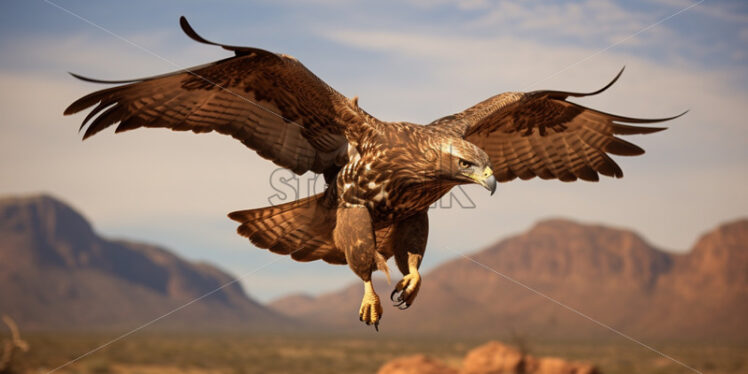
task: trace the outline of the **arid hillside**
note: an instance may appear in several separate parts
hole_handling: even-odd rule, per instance
[[[102,329],[128,327],[149,321],[232,280],[230,275],[209,264],[185,261],[167,250],[150,245],[133,242],[108,240],[97,235],[85,218],[65,203],[48,196],[0,198],[0,312],[13,317],[22,329]],[[239,283],[233,283],[159,322],[158,326],[197,329],[232,328],[263,328],[288,325],[288,319],[248,298]]]
[[[387,331],[415,331],[428,333],[475,334],[518,334],[540,338],[609,338],[612,333],[577,313],[566,308],[562,304],[623,332],[643,337],[685,339],[725,338],[748,340],[748,325],[745,318],[748,313],[748,219],[727,223],[703,235],[688,253],[674,254],[655,248],[633,231],[556,219],[541,222],[527,232],[501,241],[477,253],[448,262],[425,274],[423,286],[415,304],[407,311],[386,307],[381,327]],[[355,312],[362,292],[358,283],[340,291],[319,296],[293,295],[277,300],[270,305],[276,310],[294,317],[322,322],[331,328],[346,329],[358,327]],[[388,295],[392,287],[381,280],[377,286],[381,295]]]

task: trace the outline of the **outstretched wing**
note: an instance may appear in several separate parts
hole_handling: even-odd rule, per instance
[[[345,129],[360,121],[357,106],[318,78],[294,58],[254,48],[230,46],[210,42],[198,36],[182,16],[180,23],[186,34],[198,42],[217,45],[234,52],[235,56],[208,64],[160,76],[129,81],[100,81],[73,75],[83,80],[101,83],[127,83],[123,85],[94,92],[72,103],[65,111],[66,116],[96,105],[82,123],[81,129],[88,125],[84,135],[85,139],[118,122],[115,133],[142,127],[159,127],[201,133],[214,131],[234,137],[266,158],[299,174],[310,170],[319,173],[344,162],[346,147]]]
[[[596,182],[599,178],[598,173],[619,178],[623,176],[621,168],[607,154],[630,156],[644,154],[644,149],[615,136],[619,135],[646,134],[663,130],[666,128],[633,126],[625,123],[641,124],[661,122],[677,118],[685,113],[670,118],[650,119],[631,118],[605,113],[566,101],[567,97],[582,97],[598,94],[610,87],[621,75],[623,68],[610,83],[601,89],[590,93],[578,93],[558,91],[510,92],[492,97],[460,113],[437,120],[430,126],[438,126],[475,144],[484,150],[490,157],[498,181],[509,181],[516,178],[529,179],[537,176],[543,179],[558,179],[564,181],[586,180]]]

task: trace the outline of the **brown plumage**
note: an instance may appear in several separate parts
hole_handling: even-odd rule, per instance
[[[593,93],[546,91],[502,93],[463,111],[423,126],[404,122],[383,122],[360,109],[355,98],[350,100],[327,85],[292,57],[249,47],[226,46],[199,37],[182,16],[180,23],[186,34],[198,42],[219,46],[234,52],[234,56],[205,65],[160,76],[129,81],[102,81],[76,76],[90,82],[122,84],[81,97],[65,110],[66,115],[95,107],[83,121],[85,139],[117,123],[116,133],[142,127],[160,127],[199,133],[214,131],[232,136],[267,159],[300,175],[308,171],[323,173],[330,187],[323,193],[281,205],[230,213],[229,217],[241,223],[237,231],[258,246],[303,262],[321,259],[332,264],[348,264],[365,283],[365,292],[359,315],[362,321],[378,326],[382,313],[381,303],[371,284],[371,272],[378,269],[388,273],[386,262],[392,255],[404,276],[391,295],[403,309],[411,305],[421,285],[418,271],[428,236],[427,208],[455,186],[467,183],[481,184],[493,193],[497,182],[532,178],[597,181],[599,174],[621,178],[622,170],[608,155],[640,155],[644,150],[616,136],[657,132],[664,128],[634,126],[629,124],[654,123],[676,118],[640,119],[611,115],[568,102],[566,98],[593,95],[604,91],[620,77],[620,72],[610,84]]]

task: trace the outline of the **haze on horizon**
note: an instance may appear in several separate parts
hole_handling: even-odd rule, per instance
[[[300,264],[256,248],[235,233],[235,224],[225,216],[230,211],[268,205],[268,199],[278,192],[269,184],[276,167],[229,137],[146,129],[115,135],[110,130],[82,143],[76,130],[83,116],[62,117],[62,111],[71,101],[102,86],[76,81],[66,71],[104,79],[121,79],[155,75],[228,57],[229,52],[192,42],[178,29],[178,16],[185,15],[200,34],[222,43],[253,46],[294,56],[346,97],[359,96],[361,107],[384,120],[405,120],[423,123],[463,109],[496,93],[548,88],[575,91],[592,91],[607,83],[624,64],[627,68],[619,82],[603,95],[576,101],[607,112],[638,117],[664,117],[690,109],[687,115],[667,124],[669,131],[645,137],[632,137],[648,154],[634,158],[616,157],[626,176],[620,180],[606,178],[598,182],[516,181],[500,185],[493,198],[476,185],[463,188],[475,205],[475,209],[437,208],[430,213],[431,230],[424,271],[462,252],[474,251],[551,216],[634,229],[661,249],[687,251],[699,235],[723,222],[746,216],[748,204],[744,191],[748,185],[748,134],[745,123],[748,113],[748,3],[706,1],[677,14],[695,3],[687,0],[623,1],[573,1],[555,5],[539,1],[516,3],[490,0],[386,1],[375,4],[330,0],[193,3],[132,1],[134,2],[6,1],[0,13],[0,114],[0,176],[0,194],[51,193],[81,210],[103,235],[155,242],[192,259],[207,260],[240,275],[268,265],[242,281],[252,296],[264,301],[290,292],[327,292],[355,280],[346,267],[320,263]],[[80,19],[64,9],[93,22],[111,34]]]

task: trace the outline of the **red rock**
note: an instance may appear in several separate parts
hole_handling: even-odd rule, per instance
[[[598,369],[590,364],[575,362],[571,362],[558,358],[538,358],[528,355],[523,355],[519,350],[498,342],[491,341],[470,351],[464,360],[460,374],[599,374]]]
[[[531,359],[532,363],[528,363],[526,374],[598,374],[599,372],[597,368],[590,364],[575,362],[569,362],[559,358],[545,357],[547,358]]]
[[[492,341],[476,348],[470,351],[463,362],[461,374],[493,374],[516,373],[522,372],[524,365],[523,355],[516,349],[498,342]]]

